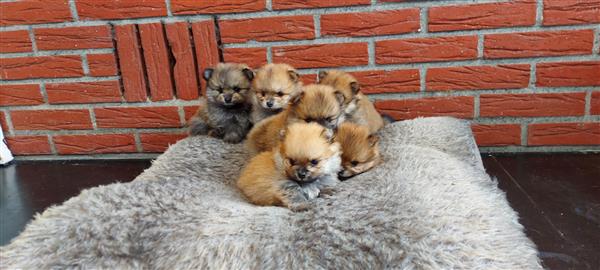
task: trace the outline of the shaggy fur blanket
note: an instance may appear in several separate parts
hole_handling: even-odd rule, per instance
[[[343,182],[333,196],[315,199],[310,210],[297,213],[278,207],[260,207],[249,204],[236,188],[234,182],[248,158],[241,145],[232,145],[207,137],[195,137],[182,140],[156,159],[151,167],[130,183],[118,183],[89,189],[59,206],[51,207],[36,217],[17,238],[0,250],[0,268],[46,269],[50,268],[117,269],[435,269],[541,269],[535,246],[525,235],[516,214],[509,206],[504,194],[484,171],[468,123],[450,118],[423,118],[391,124],[382,131],[380,144],[385,163],[371,171]]]

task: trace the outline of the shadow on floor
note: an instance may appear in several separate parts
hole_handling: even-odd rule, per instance
[[[497,179],[500,188],[506,192],[510,204],[519,214],[521,223],[525,226],[527,235],[536,243],[545,267],[552,269],[600,269],[600,198],[600,154],[520,154],[516,155],[483,155],[483,161],[488,174]],[[106,160],[96,161],[19,162],[8,167],[0,169],[0,245],[4,245],[21,232],[35,213],[39,213],[51,205],[61,203],[86,188],[118,182],[127,182],[133,180],[137,175],[150,166],[150,160]]]

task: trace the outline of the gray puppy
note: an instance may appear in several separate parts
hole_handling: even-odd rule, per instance
[[[251,103],[249,97],[251,82],[254,77],[253,71],[247,66],[243,64],[227,63],[219,63],[214,69],[210,68],[205,69],[203,75],[207,83],[206,99],[202,99],[200,108],[188,123],[190,135],[207,135],[220,138],[229,143],[238,143],[242,141],[251,127],[250,117],[251,107]]]

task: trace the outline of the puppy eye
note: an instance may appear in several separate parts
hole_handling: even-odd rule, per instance
[[[239,87],[235,87],[232,89],[236,92],[239,92],[240,90],[240,88]]]
[[[314,159],[313,159],[310,161],[312,165],[316,165],[320,162],[318,160]]]
[[[331,122],[333,121],[333,117],[328,117],[327,116],[326,121]]]
[[[309,123],[314,121],[313,120],[312,118],[311,118],[306,118],[305,121]]]
[[[220,88],[220,87],[216,89],[219,93],[222,93],[223,92],[223,88]]]
[[[277,96],[282,97],[284,95],[283,92],[279,91],[278,93],[277,91]]]
[[[357,161],[351,161],[351,165],[353,166],[357,166],[359,162]]]
[[[288,159],[288,161],[290,164],[291,165],[295,165],[295,161],[292,159]]]

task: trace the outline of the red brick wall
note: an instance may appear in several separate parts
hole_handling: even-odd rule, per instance
[[[314,81],[319,69],[340,68],[354,73],[380,110],[400,120],[423,116],[448,115],[472,120],[476,139],[484,151],[555,151],[600,150],[600,0],[550,0],[478,1],[340,0],[233,0],[211,1],[172,0],[122,1],[72,0],[26,0],[0,3],[0,119],[11,149],[18,155],[88,155],[93,154],[135,156],[163,151],[167,146],[184,136],[183,124],[195,109],[204,86],[199,71],[221,60],[245,62],[256,67],[267,62],[287,62],[300,69],[305,81]]]

